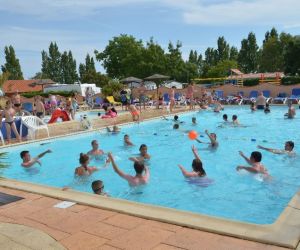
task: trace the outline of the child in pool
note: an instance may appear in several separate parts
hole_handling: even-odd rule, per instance
[[[192,151],[195,157],[195,158],[192,163],[192,167],[193,171],[187,171],[183,166],[179,164],[178,166],[180,169],[183,175],[188,178],[191,177],[205,177],[206,175],[206,173],[203,167],[203,165],[199,155],[197,151],[197,150],[193,144],[192,149]]]

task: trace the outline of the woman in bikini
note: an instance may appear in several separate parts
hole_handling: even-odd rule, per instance
[[[7,100],[5,109],[3,112],[5,120],[4,121],[6,129],[7,135],[7,139],[9,144],[11,141],[11,130],[13,131],[15,135],[17,140],[20,142],[21,142],[21,138],[18,132],[15,124],[14,117],[15,113],[16,113],[13,107],[12,106],[12,102]]]
[[[100,170],[96,167],[92,166],[88,166],[89,162],[89,156],[86,154],[81,153],[80,156],[79,163],[82,165],[75,169],[75,175],[80,176],[88,176],[92,174],[94,172],[98,170]]]

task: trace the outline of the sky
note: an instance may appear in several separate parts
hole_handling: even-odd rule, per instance
[[[300,35],[300,0],[176,0],[45,0],[0,0],[0,65],[5,64],[4,47],[12,44],[20,61],[25,80],[31,77],[41,70],[41,50],[47,50],[51,41],[57,42],[60,51],[71,50],[78,64],[84,61],[87,53],[94,56],[94,50],[102,51],[112,38],[121,34],[129,34],[145,42],[152,37],[166,50],[169,40],[175,44],[178,40],[182,42],[182,50],[183,56],[186,60],[191,49],[203,53],[207,47],[216,47],[217,38],[222,35],[230,44],[239,48],[241,40],[247,37],[248,33],[252,31],[256,34],[258,44],[261,45],[265,32],[274,27],[280,32],[284,31],[294,35]],[[106,72],[98,61],[96,65],[98,71]]]

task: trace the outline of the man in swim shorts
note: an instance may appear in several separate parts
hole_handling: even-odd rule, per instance
[[[266,99],[263,95],[263,92],[260,91],[255,103],[256,104],[256,108],[262,110],[263,110],[266,104]]]

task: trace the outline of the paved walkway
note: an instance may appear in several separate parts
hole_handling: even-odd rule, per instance
[[[58,250],[64,250],[65,248],[60,244],[52,238],[45,233],[39,230],[35,229],[31,227],[15,224],[5,223],[0,223],[0,243],[1,249],[31,250],[30,249],[34,250],[38,249],[49,250],[57,249]]]
[[[19,224],[28,226],[42,231],[48,234],[67,249],[94,250],[98,249],[105,250],[110,250],[125,249],[132,250],[139,249],[172,250],[186,249],[197,250],[223,250],[239,249],[242,250],[254,250],[258,249],[269,250],[283,250],[284,248],[258,243],[191,229],[169,224],[139,218],[118,213],[77,204],[69,208],[65,209],[54,208],[53,205],[57,204],[60,200],[25,192],[0,187],[0,192],[21,196],[25,199],[0,207],[0,222]],[[43,249],[52,249],[46,247],[50,244],[48,241],[42,241],[29,234],[23,235],[24,242],[39,240],[38,248],[30,247],[24,244],[28,248],[9,248],[10,245],[4,245],[2,239],[1,225],[0,227],[0,239],[1,249]],[[58,243],[57,248],[53,245],[53,249],[60,249]]]

